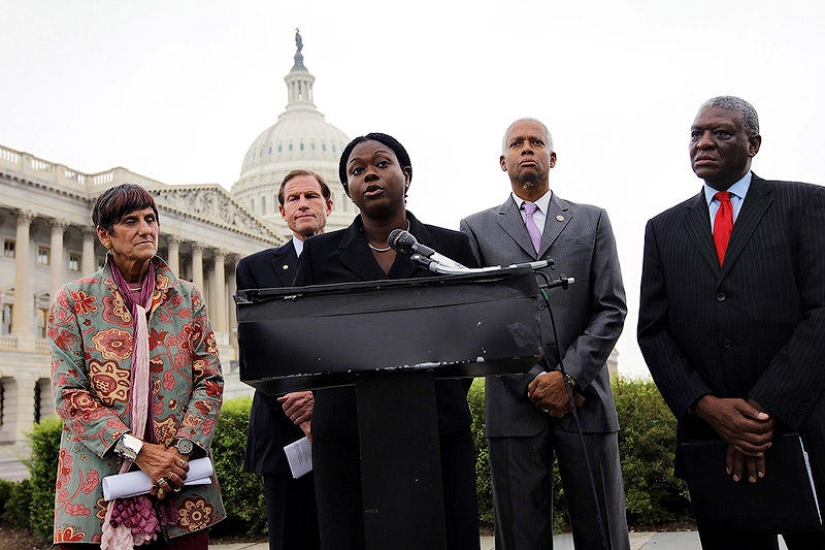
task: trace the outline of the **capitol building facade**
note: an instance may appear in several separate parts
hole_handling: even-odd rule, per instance
[[[252,389],[238,380],[235,306],[235,266],[241,257],[285,243],[292,236],[278,211],[277,190],[281,180],[293,168],[311,169],[327,179],[333,192],[334,210],[327,227],[328,231],[349,226],[357,211],[337,181],[339,155],[350,139],[340,130],[327,122],[313,102],[314,76],[304,67],[300,35],[296,34],[295,64],[285,78],[288,96],[287,106],[275,123],[254,140],[243,160],[240,176],[229,192],[217,184],[170,185],[119,167],[91,175],[0,143],[0,240],[2,247],[0,265],[0,458],[19,458],[28,454],[27,434],[36,422],[55,411],[50,384],[50,360],[46,329],[51,300],[62,284],[98,270],[107,252],[98,241],[90,218],[94,202],[105,189],[124,183],[134,183],[145,187],[156,199],[161,221],[159,253],[179,277],[193,281],[204,293],[218,342],[226,384],[225,399],[251,393]]]

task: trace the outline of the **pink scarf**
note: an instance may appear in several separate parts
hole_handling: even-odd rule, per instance
[[[134,326],[132,376],[130,398],[131,422],[131,434],[140,439],[154,440],[152,422],[148,415],[150,390],[149,343],[146,311],[150,307],[155,284],[155,265],[150,261],[149,269],[142,283],[138,302],[134,301],[128,285],[116,264],[109,257],[108,262],[115,282],[133,318]],[[155,540],[160,530],[157,514],[148,496],[143,495],[136,497],[112,500],[108,504],[103,526],[101,550],[128,550]],[[118,473],[126,473],[132,467],[132,462],[126,458]],[[148,439],[146,435],[147,422],[150,426]]]

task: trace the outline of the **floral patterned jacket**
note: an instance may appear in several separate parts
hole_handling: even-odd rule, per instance
[[[116,442],[130,424],[129,401],[133,343],[133,320],[113,279],[107,262],[104,267],[93,275],[64,285],[56,296],[50,312],[48,329],[52,358],[52,383],[57,411],[64,423],[61,441],[56,489],[54,543],[99,543],[106,507],[102,491],[102,477],[118,473],[118,456],[113,450]],[[217,347],[202,295],[193,284],[179,280],[159,257],[155,257],[156,284],[148,317],[151,383],[151,422],[156,443],[170,445],[175,438],[188,438],[205,450],[210,448],[222,403],[223,381]],[[186,486],[180,493],[168,495],[163,508],[177,523],[163,528],[170,539],[206,528],[226,517],[217,480],[214,476],[212,485]]]

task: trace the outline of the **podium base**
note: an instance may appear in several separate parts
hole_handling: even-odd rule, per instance
[[[364,530],[367,550],[399,549],[421,549],[446,550],[446,534],[434,378],[431,372],[398,373],[392,377],[378,376],[357,382],[356,387],[360,441]]]

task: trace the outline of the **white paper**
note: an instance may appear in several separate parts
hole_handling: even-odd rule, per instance
[[[820,523],[822,523],[822,516],[818,499],[818,497],[810,465],[809,456],[805,449],[803,441],[800,436],[799,440],[803,455],[806,469],[809,481],[813,494]]]
[[[104,477],[102,482],[105,501],[120,498],[128,498],[149,493],[154,481],[142,471],[138,470]],[[211,477],[214,471],[210,458],[206,457],[189,461],[189,471],[184,485],[200,485],[211,484]]]
[[[294,480],[308,473],[312,471],[313,467],[312,463],[311,444],[306,436],[284,447],[284,450],[288,460]]]

